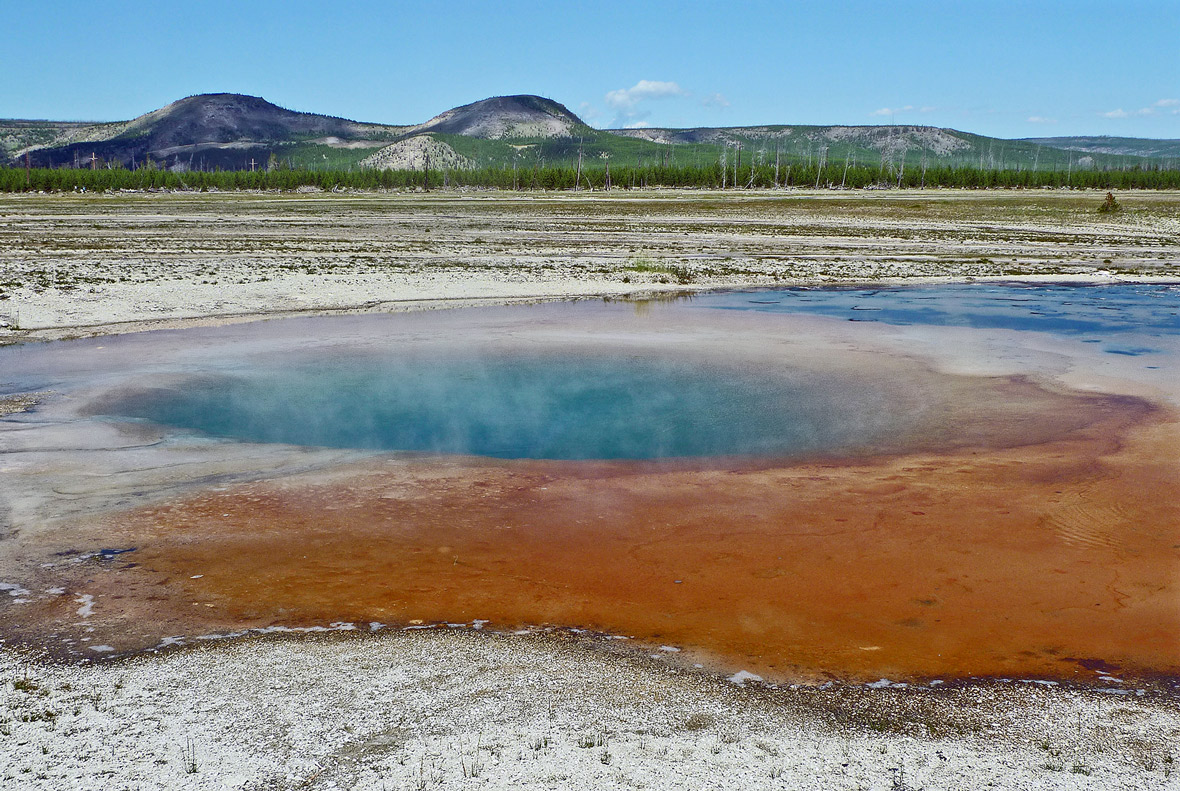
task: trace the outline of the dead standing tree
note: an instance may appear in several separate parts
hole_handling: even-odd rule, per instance
[[[757,168],[764,162],[766,152],[764,147],[752,156],[750,175],[746,186],[748,190],[753,187],[755,181]]]
[[[901,188],[903,183],[906,161],[909,146],[907,141],[902,143],[900,151],[900,161],[897,178],[897,188]]]
[[[828,146],[824,145],[818,148],[816,172],[816,179],[814,188],[818,189],[823,172],[826,165],[828,149]]]
[[[580,135],[579,139],[579,143],[577,169],[575,183],[575,191],[580,191],[580,186],[582,173],[583,159],[583,139]]]

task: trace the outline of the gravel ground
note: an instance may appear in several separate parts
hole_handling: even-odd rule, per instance
[[[1159,693],[1083,690],[1020,682],[914,688],[901,686],[774,688],[738,677],[724,680],[562,635],[520,637],[458,628],[368,635],[331,634],[293,639],[253,639],[97,665],[53,666],[0,648],[0,777],[6,787],[28,789],[182,789],[667,788],[866,789],[1180,789],[1175,763],[1180,713],[1176,700]]]
[[[429,194],[161,194],[0,196],[0,341],[47,330],[117,324],[122,331],[160,322],[316,311],[385,310],[460,302],[500,302],[792,283],[886,282],[936,278],[1180,278],[1180,193],[1120,194],[1126,213],[1113,217],[1097,213],[1100,193],[933,191],[712,193],[692,191],[594,194],[440,193]]]

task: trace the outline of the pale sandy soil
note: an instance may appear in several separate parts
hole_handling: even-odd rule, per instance
[[[875,282],[928,278],[1180,279],[1180,193],[1145,193],[1121,196],[1127,212],[1112,218],[1097,213],[1099,194],[961,192],[811,193],[794,192],[737,194],[672,191],[598,194],[201,194],[0,196],[0,339],[30,331],[55,338],[55,328],[331,310],[391,310],[440,304],[635,295],[659,291],[793,283]]]
[[[349,639],[251,640],[96,666],[44,666],[0,649],[0,785],[24,789],[431,789],[435,788],[668,789],[1065,789],[1164,789],[1180,787],[1175,761],[1180,714],[1175,702],[1116,691],[1080,692],[1035,684],[993,683],[956,688],[773,688],[700,675],[578,644],[580,639],[521,637],[447,629]]]
[[[93,665],[55,665],[0,647],[0,787],[43,789],[241,788],[246,789],[421,789],[449,787],[903,789],[1179,789],[1180,711],[1175,696],[1132,689],[1112,678],[1109,690],[995,682],[916,689],[887,686],[777,689],[689,672],[661,658],[606,651],[602,641],[500,635],[459,629],[284,640],[253,639]],[[1128,213],[1111,219],[1095,213],[1101,194],[931,192],[927,193],[728,195],[676,192],[609,195],[161,195],[0,197],[0,342],[232,321],[292,313],[398,309],[792,283],[889,282],[919,278],[1180,279],[1180,194],[1120,194]]]

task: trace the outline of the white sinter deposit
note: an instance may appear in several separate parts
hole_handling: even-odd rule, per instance
[[[1175,761],[1180,712],[1174,700],[1120,690],[1079,692],[1044,683],[997,683],[952,689],[944,685],[775,689],[744,678],[742,684],[681,670],[660,661],[619,655],[552,637],[523,637],[469,630],[443,629],[358,636],[245,640],[96,665],[53,666],[0,648],[0,787],[16,789],[259,789],[603,788],[782,789],[1155,789],[1180,788]]]

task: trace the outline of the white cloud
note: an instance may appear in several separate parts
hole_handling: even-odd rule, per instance
[[[1157,115],[1162,108],[1176,108],[1170,110],[1174,114],[1180,113],[1180,100],[1176,99],[1162,99],[1157,101],[1151,106],[1144,107],[1131,111],[1127,111],[1121,108],[1101,113],[1103,117],[1114,119],[1120,119],[1134,117],[1144,117]]]
[[[875,116],[889,116],[904,112],[913,111],[915,108],[911,105],[905,105],[907,106],[894,108],[888,107],[882,107],[870,113]]]
[[[714,93],[701,99],[701,104],[706,107],[727,108],[730,106],[730,101],[722,93]]]
[[[630,129],[638,129],[651,128],[651,125],[648,121],[642,120],[626,123],[623,128]]]
[[[578,114],[586,123],[591,123],[599,118],[601,114],[599,110],[595,106],[588,102],[583,102],[579,105]]]
[[[1057,123],[1056,119],[1033,115],[1027,118],[1027,122],[1039,124],[1050,124]]]
[[[937,108],[934,106],[924,106],[919,109],[919,112],[924,113],[934,112]]]
[[[610,124],[610,128],[634,128],[650,115],[650,111],[641,108],[641,104],[650,100],[690,96],[675,82],[640,80],[632,88],[609,91],[605,96],[606,103],[615,110],[615,116]]]
[[[634,86],[628,89],[619,89],[608,92],[605,98],[607,104],[617,109],[627,109],[635,107],[639,102],[643,100],[687,95],[676,82],[640,80]]]

